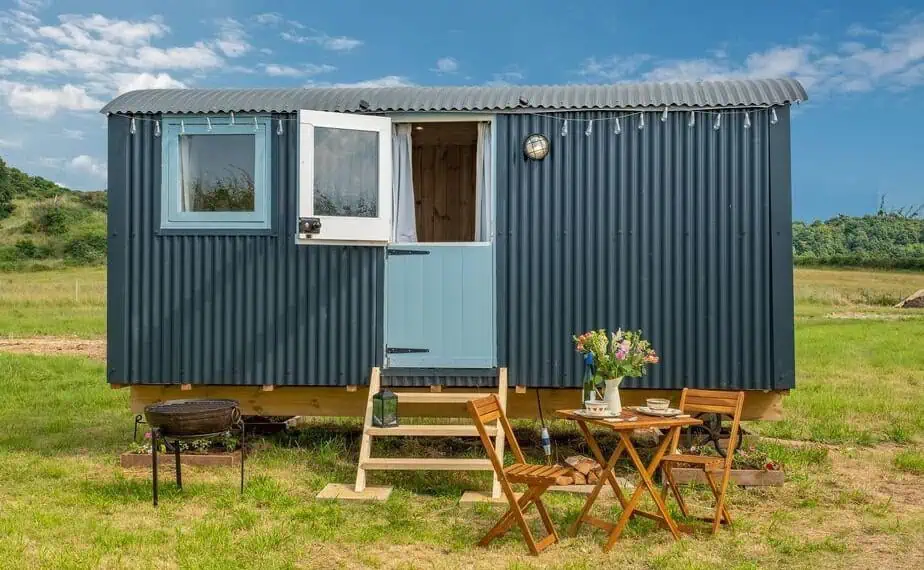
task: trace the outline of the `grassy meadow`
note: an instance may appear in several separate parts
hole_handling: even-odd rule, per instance
[[[0,273],[0,337],[62,336],[84,338],[104,338],[106,313],[106,267],[81,267],[58,270],[14,273]]]
[[[796,275],[797,388],[785,400],[782,422],[751,422],[746,428],[762,435],[756,446],[784,465],[788,482],[781,488],[732,490],[730,501],[736,525],[714,537],[704,532],[677,543],[646,520],[634,521],[613,552],[602,554],[603,533],[586,529],[533,559],[515,531],[486,550],[473,545],[504,511],[499,505],[458,505],[462,490],[488,488],[489,476],[482,473],[370,473],[370,483],[395,485],[391,499],[381,504],[346,504],[313,499],[326,482],[352,480],[359,443],[358,421],[312,421],[293,434],[256,441],[250,453],[245,496],[238,495],[234,470],[184,468],[184,491],[177,491],[168,468],[162,479],[160,508],[150,506],[150,472],[122,470],[116,456],[129,446],[132,424],[127,391],[107,387],[103,362],[83,357],[0,353],[0,374],[5,390],[0,406],[0,568],[411,568],[594,569],[605,567],[668,569],[847,568],[864,567],[919,568],[924,555],[924,349],[924,313],[890,308],[899,298],[924,287],[924,274],[798,269]],[[70,269],[56,272],[0,274],[0,339],[53,335],[95,339],[105,335],[105,273],[99,269]],[[556,493],[547,499],[556,526],[563,531],[576,518],[584,498]],[[478,453],[477,446],[459,441],[433,445],[410,439],[376,451],[439,454],[444,444],[464,453]],[[579,436],[566,425],[556,424],[553,435],[560,452],[582,451]],[[532,456],[540,453],[534,424],[520,424],[521,441]],[[703,509],[712,503],[703,488],[692,488],[688,502]],[[596,507],[598,515],[615,518],[618,510],[610,503]]]

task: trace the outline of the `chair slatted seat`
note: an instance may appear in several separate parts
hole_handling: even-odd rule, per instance
[[[547,510],[541,499],[541,495],[551,486],[555,484],[557,477],[571,473],[570,469],[558,466],[537,465],[527,463],[497,396],[493,394],[485,398],[469,401],[467,407],[491,462],[502,490],[510,505],[507,511],[479,542],[479,546],[487,546],[495,539],[504,535],[515,524],[520,528],[530,553],[536,555],[549,546],[559,541],[559,536],[553,525]],[[515,460],[514,464],[504,467],[503,458],[496,450],[487,431],[485,423],[495,420],[503,431]],[[523,513],[531,505],[535,505],[548,535],[536,542]],[[526,484],[527,490],[518,498],[512,488],[512,484]]]

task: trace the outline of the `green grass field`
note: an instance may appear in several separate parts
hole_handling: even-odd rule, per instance
[[[82,338],[105,338],[106,290],[106,272],[104,267],[87,268],[71,268],[54,271],[44,271],[17,273],[0,273],[0,337],[59,336],[74,336]]]
[[[916,568],[924,557],[924,349],[924,314],[888,308],[894,299],[924,287],[924,274],[799,269],[796,274],[797,388],[784,400],[784,421],[749,423],[748,428],[765,436],[757,445],[786,466],[787,484],[781,488],[733,491],[730,499],[737,524],[715,537],[702,533],[678,543],[645,521],[632,522],[626,536],[609,555],[601,553],[602,533],[585,530],[533,559],[515,532],[485,551],[472,544],[502,514],[501,506],[456,504],[462,489],[488,487],[488,475],[464,473],[372,473],[370,482],[396,485],[387,503],[367,505],[322,502],[313,497],[327,482],[352,480],[358,448],[358,421],[313,422],[292,436],[257,441],[248,460],[248,484],[243,498],[238,495],[233,470],[187,468],[182,494],[164,474],[160,508],[151,507],[149,473],[121,470],[116,455],[128,448],[132,424],[127,391],[107,388],[103,363],[81,357],[0,354],[0,373],[5,391],[0,406],[0,568],[573,568],[848,568],[867,567]],[[0,274],[0,337],[50,335],[94,338],[104,335],[104,271],[70,270],[52,273]],[[583,504],[580,497],[557,494],[547,500],[557,527],[564,530]],[[561,452],[578,443],[576,434],[557,424],[554,434]],[[523,443],[533,456],[539,454],[534,424],[520,425]],[[692,489],[689,502],[702,508],[710,504],[704,489]],[[441,449],[412,440],[403,444],[417,452],[438,453]],[[87,296],[75,299],[75,280]]]

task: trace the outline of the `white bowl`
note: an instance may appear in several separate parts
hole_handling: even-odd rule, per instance
[[[598,401],[585,401],[584,406],[586,412],[590,414],[598,415],[602,415],[606,413],[608,407],[605,401]]]
[[[649,409],[657,411],[663,411],[669,408],[670,402],[668,399],[658,398],[649,398],[646,400],[646,404]]]

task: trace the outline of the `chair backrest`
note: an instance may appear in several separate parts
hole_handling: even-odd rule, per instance
[[[515,437],[511,426],[496,394],[492,394],[487,397],[468,401],[467,408],[496,472],[501,479],[504,475],[503,470],[503,457],[499,457],[488,433],[485,426],[486,423],[497,420],[498,428],[503,430],[508,444],[517,462],[525,464],[525,459],[521,449]]]
[[[729,437],[728,450],[734,450],[737,446],[741,416],[746,392],[740,391],[707,390],[686,388],[682,390],[679,409],[685,413],[712,413],[726,415],[732,418],[732,424]],[[675,435],[672,447],[673,452],[676,452],[680,435],[679,430]],[[733,453],[726,453],[726,464],[730,465],[733,458]]]

